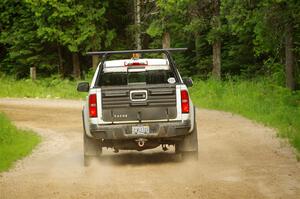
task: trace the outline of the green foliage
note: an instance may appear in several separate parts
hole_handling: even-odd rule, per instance
[[[158,11],[153,18],[152,16],[150,21],[145,23],[150,24],[145,28],[147,33],[148,34],[153,37],[161,38],[162,34],[165,32],[172,32],[168,30],[178,31],[182,28],[182,24],[180,23],[184,23],[187,10],[187,7],[189,0],[183,0],[179,1],[173,0],[166,1],[162,0],[158,0],[157,2],[156,0],[156,6]]]
[[[105,37],[105,29],[103,29],[106,21],[104,18],[105,11],[106,13],[107,2],[96,2],[92,0],[77,2],[73,1],[61,2],[50,0],[40,2],[29,0],[25,1],[30,5],[32,11],[36,17],[35,23],[38,28],[37,31],[39,38],[52,42],[57,42],[62,45],[67,47],[70,52],[88,51],[94,48],[100,48],[100,44],[103,38],[109,44],[113,38],[113,31],[107,31],[107,37]]]
[[[284,75],[286,26],[292,24],[294,44],[293,51],[295,55],[295,76],[300,86],[300,41],[300,1],[294,0],[263,0],[259,1],[229,0],[168,0],[159,0],[155,1],[141,1],[141,22],[142,44],[143,48],[161,48],[163,33],[168,32],[171,38],[171,47],[188,47],[189,51],[181,55],[175,55],[177,63],[184,75],[193,75],[204,79],[210,76],[212,68],[212,45],[216,40],[221,40],[221,64],[223,78],[229,75],[239,75],[243,78],[252,78],[258,75],[272,76],[278,84],[284,86]],[[131,49],[135,48],[134,36],[137,30],[134,20],[133,1],[129,0],[110,1],[106,0],[102,1],[89,0],[83,1],[67,0],[69,1],[47,0],[40,1],[32,0],[1,0],[0,9],[4,12],[0,12],[0,71],[18,78],[23,78],[28,76],[29,67],[36,66],[39,74],[43,76],[50,76],[58,73],[65,78],[72,73],[72,53],[78,53],[80,61],[81,69],[86,71],[92,66],[90,57],[85,56],[86,51],[97,50],[112,50]]]
[[[255,65],[259,64],[262,66],[253,70],[255,71],[250,70],[252,74],[255,73],[265,71],[269,76],[271,62],[274,66],[283,66],[284,58],[284,48],[286,33],[286,28],[287,24],[291,24],[294,29],[294,38],[299,34],[299,26],[295,24],[299,23],[300,18],[299,11],[300,1],[274,0],[252,1],[234,0],[226,0],[222,2],[222,13],[227,21],[228,33],[236,36],[243,48],[247,47],[248,56],[250,55],[255,62],[247,62],[251,65]],[[298,49],[297,39],[294,39],[296,47],[294,49]],[[300,56],[298,52],[296,56]],[[243,57],[247,57],[247,55],[243,55]]]
[[[1,30],[0,35],[0,43],[4,45],[7,49],[7,53],[1,63],[0,69],[8,73],[14,74],[17,76],[24,76],[24,73],[29,70],[29,66],[37,66],[42,69],[52,69],[54,59],[53,54],[46,52],[43,46],[48,44],[39,41],[37,36],[36,27],[33,23],[35,19],[30,10],[30,7],[23,2],[25,1],[1,1],[0,6],[3,11],[5,12],[1,12],[0,17]],[[48,53],[47,59],[44,57]]]
[[[14,1],[7,1],[5,0],[0,2],[0,7],[3,11],[0,15],[0,46],[1,54],[3,49],[4,55],[0,55],[1,70],[8,74],[13,74],[19,77],[25,77],[28,73],[29,67],[36,66],[41,73],[49,73],[57,72],[59,67],[63,67],[61,73],[70,71],[66,65],[71,64],[70,54],[79,52],[82,54],[93,49],[98,49],[111,46],[112,42],[116,35],[113,28],[109,29],[107,25],[107,20],[105,16],[108,4],[108,1],[102,1],[88,0],[79,2],[74,0],[66,1],[47,0],[43,1],[28,0]]]
[[[36,145],[41,141],[40,137],[33,133],[33,132],[21,130],[17,129],[4,115],[5,114],[0,113],[0,172],[3,171],[7,170],[12,166],[15,161],[29,154]]]
[[[107,42],[111,42],[113,35],[111,31],[108,31],[108,37],[105,38],[105,30],[103,27],[106,21],[104,17],[106,10],[107,2],[105,1],[100,2],[98,1],[89,0],[77,2],[73,1],[60,2],[51,0],[41,1],[26,0],[26,2],[30,7],[35,17],[35,23],[37,27],[37,35],[43,40],[50,42],[57,42],[62,45],[67,47],[70,52],[87,51],[94,48],[100,48],[100,44],[103,37]]]
[[[147,30],[146,29],[147,35],[148,33],[151,37],[155,37],[159,36],[161,37],[163,33],[163,29],[162,24],[160,21],[153,21],[149,26]]]
[[[228,111],[239,114],[256,121],[277,129],[280,136],[288,138],[291,144],[300,152],[300,125],[299,121],[300,115],[300,92],[292,92],[285,88],[278,86],[270,79],[263,78],[250,81],[248,80],[241,80],[237,78],[231,78],[226,81],[222,82],[211,79],[205,81],[197,80],[192,88],[190,89],[193,102],[198,106],[206,108]]]

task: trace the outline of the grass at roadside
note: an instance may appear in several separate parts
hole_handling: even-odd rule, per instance
[[[29,154],[32,150],[40,141],[40,137],[32,132],[18,129],[10,122],[4,114],[0,113],[0,172],[7,170],[12,166],[15,161]]]
[[[64,98],[73,99],[84,98],[85,94],[77,92],[76,90],[77,82],[68,80],[63,80],[56,78],[45,78],[40,80],[32,81],[30,79],[24,80],[14,80],[13,78],[5,77],[0,77],[0,97],[10,97],[21,98],[25,97],[32,98]]]
[[[266,80],[249,81],[245,80],[237,80],[235,81],[231,80],[221,82],[211,79],[206,81],[197,80],[191,90],[191,95],[195,104],[198,106],[211,109],[215,109],[227,111],[239,114],[256,121],[277,129],[280,136],[288,138],[291,144],[300,152],[300,92],[292,92],[282,87],[277,86]]]

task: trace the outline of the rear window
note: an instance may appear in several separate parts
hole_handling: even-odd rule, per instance
[[[118,86],[122,85],[139,84],[164,84],[168,83],[168,79],[174,76],[172,72],[168,70],[148,70],[150,71],[134,72],[118,72],[102,73],[98,83],[98,86]]]
[[[114,86],[123,85],[127,85],[127,73],[115,72],[113,73],[103,73],[100,78],[100,82],[97,84],[100,86]]]

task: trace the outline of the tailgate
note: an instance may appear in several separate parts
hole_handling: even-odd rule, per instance
[[[131,122],[135,121],[138,122],[156,120],[163,120],[167,121],[171,119],[175,119],[177,117],[176,98],[176,85],[164,84],[160,84],[158,85],[144,85],[126,86],[102,87],[101,91],[102,99],[102,117],[103,121],[108,122],[124,122],[126,121]]]

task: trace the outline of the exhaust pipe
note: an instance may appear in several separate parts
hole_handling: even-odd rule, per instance
[[[144,147],[145,143],[147,140],[148,139],[140,138],[136,140],[137,144],[140,148]]]

